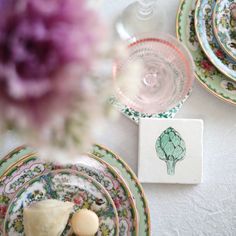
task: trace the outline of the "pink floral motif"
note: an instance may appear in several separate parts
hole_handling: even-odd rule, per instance
[[[54,164],[53,166],[53,170],[58,170],[63,169],[63,166],[62,165],[58,165]]]
[[[7,210],[7,206],[3,205],[0,205],[0,216],[3,217],[5,216]]]
[[[215,52],[216,56],[220,59],[224,59],[225,57],[223,52],[221,51],[223,50],[217,49]]]
[[[118,210],[122,205],[122,203],[121,199],[117,198],[115,199],[113,199],[115,205]]]
[[[73,200],[75,204],[80,205],[83,201],[84,200],[78,197],[75,197],[77,198],[73,198],[75,199]]]
[[[201,63],[201,67],[209,72],[212,72],[214,70],[214,66],[207,60],[202,60]]]
[[[118,181],[113,181],[114,189],[118,190],[120,186]]]

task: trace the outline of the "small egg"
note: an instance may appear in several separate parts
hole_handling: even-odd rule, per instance
[[[91,236],[95,234],[98,230],[99,226],[99,219],[97,215],[92,211],[87,209],[82,209],[73,214],[71,221],[72,228],[74,232],[76,235]]]

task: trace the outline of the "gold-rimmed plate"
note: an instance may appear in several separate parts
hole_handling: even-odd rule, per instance
[[[0,216],[0,222],[3,222],[5,215],[7,209],[10,201],[14,195],[22,186],[33,178],[43,173],[54,170],[62,169],[69,169],[78,171],[81,173],[88,175],[94,179],[107,189],[108,192],[111,196],[115,204],[119,217],[119,226],[120,236],[138,236],[139,217],[136,208],[135,201],[131,192],[125,181],[123,179],[112,166],[92,154],[84,155],[78,155],[76,162],[72,165],[57,165],[50,163],[46,163],[39,159],[37,154],[28,154],[19,161],[14,164],[2,177],[0,185],[0,199],[5,200],[0,206],[4,210]]]
[[[139,216],[136,207],[135,200],[131,191],[126,182],[114,168],[106,162],[100,158],[92,154],[87,154],[85,155],[81,155],[77,158],[73,164],[67,165],[57,166],[53,165],[53,169],[71,169],[87,175],[91,177],[101,184],[108,192],[112,198],[115,204],[119,217],[119,236],[139,236]]]
[[[74,211],[85,208],[93,211],[99,216],[99,229],[97,235],[119,236],[119,225],[118,216],[114,202],[105,188],[96,181],[90,177],[77,171],[69,170],[59,170],[55,171],[52,171],[36,177],[25,184],[16,194],[10,203],[4,222],[4,230],[3,232],[4,236],[11,236],[13,235],[17,236],[24,235],[23,212],[23,208],[27,207],[36,202],[47,199],[55,199],[63,201],[68,201],[74,203]],[[62,235],[71,235],[71,225],[68,223]]]
[[[29,181],[33,178],[37,176],[47,172],[51,170],[52,168],[51,164],[40,161],[35,153],[28,153],[30,154],[26,154],[19,159],[18,159],[10,166],[8,168],[3,174],[0,178],[0,232],[2,232],[3,228],[3,222],[10,202],[13,197],[20,188]],[[22,148],[20,147],[19,146],[18,150]]]
[[[205,54],[214,66],[223,74],[232,80],[236,82],[236,62],[229,57],[223,50],[216,39],[214,34],[212,18],[216,2],[216,0],[198,0],[196,5],[195,12],[195,28],[197,37],[200,44]]]
[[[232,12],[235,9],[236,12],[236,1],[230,0],[217,0],[216,3],[213,15],[213,27],[216,38],[220,45],[227,54],[235,61],[236,61],[236,21],[233,17]]]
[[[198,41],[194,25],[195,25],[194,20],[195,8],[197,0],[182,0],[179,6],[176,21],[176,29],[177,37],[189,50],[194,60],[195,64],[195,75],[198,80],[204,88],[217,97],[226,102],[236,105],[236,83],[221,73],[209,60],[204,53]]]
[[[17,147],[11,151],[5,156],[2,158],[0,158],[0,177],[4,174],[11,165],[13,165],[19,160],[26,155],[33,152],[32,148],[28,147],[24,145]]]
[[[92,152],[94,155],[100,158],[111,165],[114,169],[115,168],[124,179],[128,185],[135,199],[136,205],[137,210],[139,214],[139,235],[144,236],[150,236],[151,234],[151,224],[150,213],[147,200],[143,189],[141,185],[136,176],[129,166],[122,159],[122,158],[117,155],[107,148],[98,144],[93,146]]]

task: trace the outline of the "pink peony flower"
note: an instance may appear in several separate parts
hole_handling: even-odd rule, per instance
[[[38,125],[48,120],[50,116],[58,112],[67,112],[75,96],[83,97],[87,94],[84,91],[84,78],[88,71],[94,59],[101,33],[101,25],[96,14],[86,6],[86,0],[0,0],[0,104],[0,108],[2,112],[7,118],[14,119],[16,114],[25,114],[27,120],[29,117],[31,122]]]

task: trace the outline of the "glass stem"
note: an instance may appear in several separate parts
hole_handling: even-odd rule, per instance
[[[155,7],[156,1],[157,0],[138,0],[139,3],[138,12],[139,17],[144,20],[150,18],[152,15]]]

